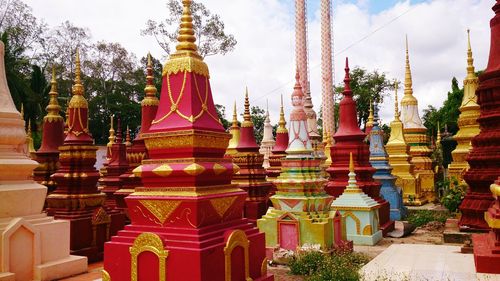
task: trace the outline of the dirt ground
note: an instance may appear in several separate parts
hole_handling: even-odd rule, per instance
[[[432,222],[425,226],[417,229],[407,237],[399,238],[393,238],[389,237],[383,238],[376,246],[354,246],[354,251],[364,253],[372,259],[381,253],[392,244],[431,244],[438,245],[443,244],[443,237],[444,225],[437,222]],[[275,275],[275,281],[302,281],[306,279],[303,277],[290,275],[288,267],[284,266],[269,266],[267,270]]]

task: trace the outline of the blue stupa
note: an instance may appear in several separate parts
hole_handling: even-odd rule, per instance
[[[378,109],[378,105],[374,104],[374,119],[373,126],[369,134],[370,148],[370,156],[369,160],[371,164],[376,170],[375,174],[373,176],[374,179],[382,183],[381,190],[380,192],[382,197],[390,203],[390,220],[402,220],[406,215],[407,209],[404,207],[402,197],[402,188],[395,186],[396,177],[391,174],[392,168],[388,162],[388,155],[384,147],[383,138],[384,134],[379,125]]]

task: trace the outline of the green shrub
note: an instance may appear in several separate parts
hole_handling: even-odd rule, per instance
[[[453,188],[449,188],[441,199],[441,202],[445,208],[446,208],[452,213],[457,211],[461,203],[464,198],[466,193],[467,185],[463,184],[458,184],[458,181],[454,178]]]
[[[445,223],[448,217],[449,217],[449,213],[445,211],[423,210],[409,210],[407,218],[408,222],[416,226],[416,227],[420,227],[425,225],[429,223],[429,222],[436,221],[443,223]]]
[[[361,275],[359,273],[360,268],[368,262],[369,260],[367,256],[360,253],[338,252],[331,255],[327,255],[316,252],[308,252],[298,256],[293,262],[289,264],[292,274],[306,276],[306,280],[311,281],[357,281],[361,279]]]

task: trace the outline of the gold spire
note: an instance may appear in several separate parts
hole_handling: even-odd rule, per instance
[[[151,55],[152,54],[148,53],[147,58],[147,64],[146,73],[147,71],[146,80],[146,86],[144,90],[145,94],[144,98],[141,102],[141,106],[158,106],[159,102],[158,98],[156,96],[157,93],[157,89],[154,84],[154,79],[152,62]]]
[[[284,113],[283,100],[283,95],[281,95],[280,115],[280,118],[278,123],[279,125],[277,129],[277,133],[288,133],[288,131],[286,127],[286,122]]]
[[[398,81],[395,81],[395,102],[394,107],[395,105],[394,114],[394,120],[399,121],[400,121],[400,116],[398,104],[398,85],[399,85]]]
[[[437,131],[436,146],[439,147],[440,147],[441,143],[440,125],[440,123],[441,122],[437,121]]]
[[[402,106],[403,105],[414,105],[418,104],[416,99],[413,95],[412,84],[412,78],[409,59],[408,42],[408,38],[406,35],[406,62],[405,69],[404,96],[401,101]]]
[[[37,151],[34,148],[34,142],[32,137],[31,120],[32,119],[28,119],[27,137],[28,147],[28,151],[31,155],[31,153],[35,153]]]
[[[125,145],[128,147],[132,146],[131,137],[130,132],[129,125],[127,125],[126,132]]]
[[[191,0],[182,0],[183,7],[183,11],[179,30],[179,34],[177,38],[178,42],[175,53],[171,55],[169,61],[166,62],[163,72],[163,76],[186,71],[195,73],[204,76],[209,77],[208,66],[204,63],[202,58],[198,52],[197,47],[195,43],[196,39],[193,27],[193,19],[191,13]]]
[[[81,68],[80,57],[78,48],[76,49],[75,70],[75,77],[74,84],[72,87],[72,93],[73,95],[69,103],[69,108],[88,108],[88,104],[86,100],[83,96],[84,90],[81,79]]]
[[[349,169],[350,173],[354,173],[354,166],[352,152],[350,152],[350,156]]]
[[[474,62],[472,52],[470,40],[470,31],[471,30],[467,29],[468,41],[467,60],[467,75],[466,79],[476,79],[475,70],[473,63]]]
[[[232,124],[231,128],[239,128],[238,123],[237,114],[237,110],[236,101],[234,101],[233,114]]]
[[[332,162],[331,153],[332,141],[331,134],[328,130],[324,130],[326,131],[326,138],[325,153],[326,157],[325,164],[326,164],[329,166],[330,166]]]
[[[369,113],[368,119],[366,125],[366,127],[373,127],[374,120],[373,107],[373,103],[372,98],[370,98],[370,102]]]
[[[110,123],[109,137],[108,138],[109,142],[107,144],[108,147],[111,147],[115,141],[115,131],[113,127],[113,120],[114,116],[112,113],[110,120],[111,120]]]
[[[46,108],[47,114],[44,118],[44,122],[60,121],[63,120],[62,115],[61,117],[59,113],[61,108],[58,103],[57,99],[58,95],[57,88],[57,84],[56,77],[55,68],[53,65],[52,70],[52,72],[51,89],[49,93],[49,102]]]
[[[248,93],[248,88],[246,87],[245,99],[244,108],[244,120],[242,124],[242,127],[252,127],[253,125],[251,118],[250,111],[250,107]]]

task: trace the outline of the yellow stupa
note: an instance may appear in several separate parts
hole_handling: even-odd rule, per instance
[[[463,176],[469,167],[466,157],[471,149],[471,139],[475,136],[479,134],[480,130],[477,120],[480,114],[480,107],[477,103],[477,97],[475,93],[479,83],[478,77],[475,74],[471,47],[469,30],[467,30],[468,34],[467,68],[467,74],[464,80],[464,93],[462,102],[459,110],[461,112],[458,119],[458,123],[459,129],[457,133],[453,138],[457,141],[457,146],[452,153],[453,162],[448,167],[448,173],[450,178],[455,178],[459,180],[459,182],[463,181]]]
[[[413,96],[411,72],[410,68],[408,50],[408,41],[406,38],[406,59],[405,82],[404,96],[401,101],[401,106],[402,120],[404,128],[404,136],[406,141],[410,147],[411,162],[414,166],[414,176],[420,180],[421,191],[425,196],[428,201],[434,201],[435,197],[435,191],[434,182],[435,174],[432,169],[433,163],[430,157],[432,152],[429,146],[429,138],[427,134],[427,129],[423,124],[418,112],[418,100]]]
[[[238,145],[240,137],[240,128],[238,124],[237,115],[236,101],[234,102],[233,117],[232,124],[229,130],[232,137],[231,138],[229,142],[228,147],[226,151],[226,155],[234,156],[237,152],[236,148]]]
[[[391,132],[390,137],[386,145],[386,149],[388,156],[389,164],[393,167],[392,174],[397,177],[396,185],[403,189],[403,201],[405,205],[422,205],[427,202],[420,189],[420,185],[418,180],[414,175],[414,166],[411,162],[411,156],[409,155],[410,147],[407,143],[403,131],[403,124],[400,119],[400,115],[398,107],[398,98],[397,94],[398,86],[395,82],[395,110],[394,119],[390,124]]]

